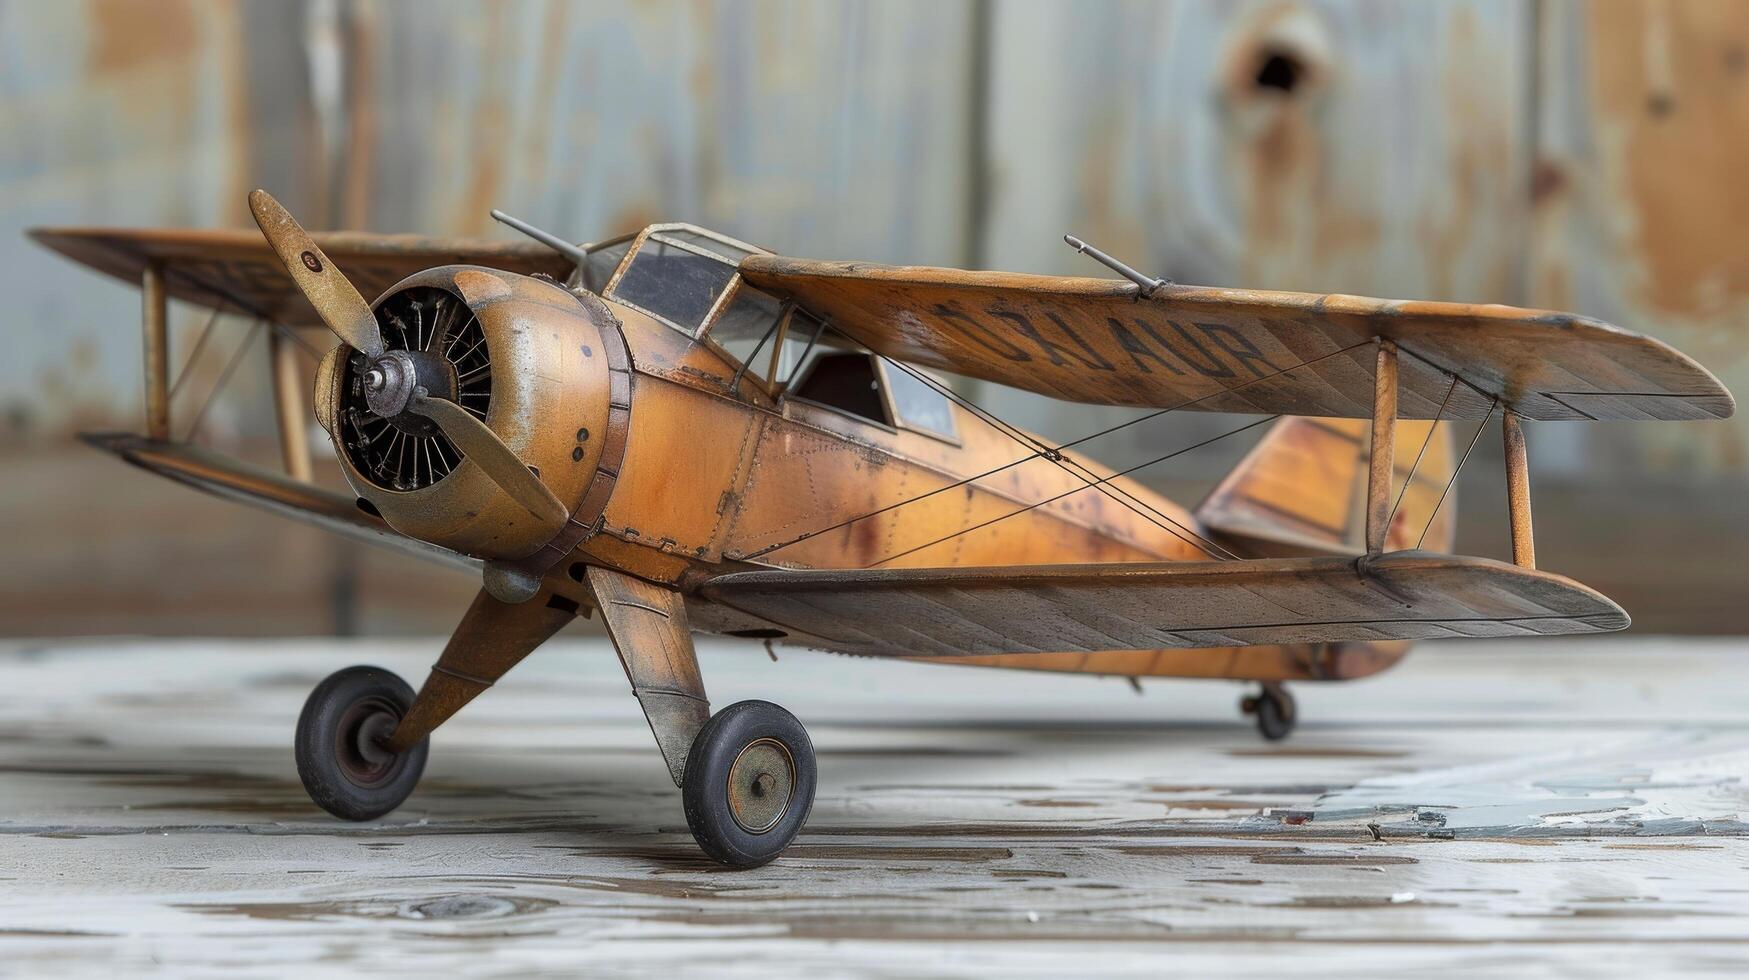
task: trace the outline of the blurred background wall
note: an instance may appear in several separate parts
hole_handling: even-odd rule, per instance
[[[180,489],[71,442],[76,429],[140,428],[138,294],[28,244],[25,227],[68,224],[250,226],[244,195],[268,186],[311,226],[503,237],[486,212],[496,205],[577,240],[595,240],[657,220],[691,220],[792,255],[1104,276],[1059,242],[1071,231],[1147,270],[1185,282],[1507,303],[1574,310],[1661,337],[1699,358],[1742,395],[1749,379],[1749,5],[1735,0],[1334,0],[1307,2],[964,0],[633,2],[363,0],[0,0],[0,596],[0,634],[447,632],[477,585]],[[1544,423],[1530,428],[1540,564],[1591,583],[1624,602],[1641,630],[1706,632],[1748,629],[1746,422],[1678,425]],[[272,466],[276,459],[265,353],[240,329],[217,331],[176,396],[177,432]],[[1460,481],[1461,551],[1507,554],[1498,432],[1488,431]],[[970,386],[983,402],[1051,436],[1074,437],[1127,415]],[[1229,426],[1227,419],[1170,417],[1097,444],[1095,454],[1120,465]],[[1231,439],[1148,477],[1189,504],[1247,447]],[[173,368],[187,357],[206,314],[173,307]],[[230,364],[229,384],[201,410]]]

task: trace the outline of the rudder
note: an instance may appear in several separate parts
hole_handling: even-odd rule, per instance
[[[1370,419],[1290,417],[1279,420],[1197,508],[1196,517],[1218,540],[1249,557],[1358,553],[1364,552],[1364,511],[1370,442]],[[1391,500],[1397,508],[1387,535],[1386,551],[1419,548],[1449,552],[1455,528],[1455,501],[1449,497],[1439,504],[1454,465],[1448,422],[1401,420],[1397,423]],[[1407,492],[1402,489],[1414,470]]]

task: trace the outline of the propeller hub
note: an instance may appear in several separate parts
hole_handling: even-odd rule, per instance
[[[367,369],[363,379],[367,404],[372,413],[384,419],[392,419],[403,413],[420,383],[419,372],[410,354],[403,350],[390,350],[374,360]]]

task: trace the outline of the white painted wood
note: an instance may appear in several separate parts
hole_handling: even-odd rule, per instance
[[[716,705],[756,696],[784,703],[809,725],[822,763],[819,803],[797,846],[770,868],[737,874],[706,866],[685,833],[677,796],[606,643],[564,639],[529,660],[437,734],[425,782],[404,809],[377,823],[345,826],[314,811],[297,783],[288,743],[306,691],[329,670],[367,661],[420,677],[436,642],[103,641],[5,645],[0,654],[0,970],[36,976],[160,971],[234,977],[392,972],[774,975],[1408,975],[1657,975],[1740,972],[1749,965],[1744,783],[1749,747],[1740,698],[1749,670],[1741,644],[1624,639],[1617,642],[1434,644],[1376,682],[1298,688],[1303,728],[1288,744],[1266,745],[1234,713],[1237,685],[1160,682],[1138,698],[1121,682],[787,653],[774,665],[755,644],[703,644],[703,667]]]

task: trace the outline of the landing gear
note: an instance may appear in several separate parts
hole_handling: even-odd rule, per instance
[[[1286,738],[1294,729],[1297,719],[1297,708],[1292,696],[1280,682],[1263,682],[1257,695],[1245,697],[1240,702],[1241,712],[1254,716],[1257,728],[1262,736],[1269,741],[1278,741]]]
[[[321,682],[311,693],[298,719],[294,747],[298,773],[313,802],[339,818],[361,821],[382,817],[404,802],[420,779],[427,759],[429,743],[423,739],[402,753],[389,751],[383,744],[413,703],[413,690],[396,675],[376,667],[362,666],[343,669]]]
[[[742,701],[717,712],[694,737],[682,779],[683,803],[688,824],[700,848],[715,861],[737,868],[753,868],[771,861],[791,843],[809,815],[816,787],[816,766],[812,743],[800,722],[786,710],[767,701]]]

